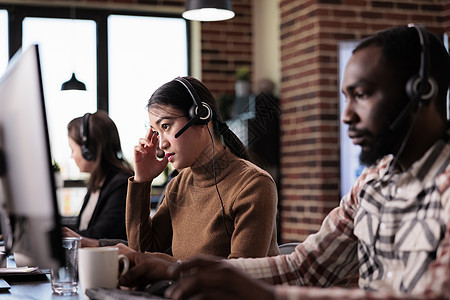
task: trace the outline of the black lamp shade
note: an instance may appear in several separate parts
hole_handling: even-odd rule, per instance
[[[233,18],[235,14],[232,9],[231,0],[186,0],[185,11],[182,16],[186,19],[200,21],[220,21],[229,19]]]
[[[62,84],[61,89],[62,91],[67,90],[86,90],[86,87],[84,83],[76,79],[75,73],[72,73],[72,75],[71,79],[67,81]]]

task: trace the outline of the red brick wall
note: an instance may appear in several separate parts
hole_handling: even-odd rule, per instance
[[[210,88],[214,95],[227,94],[234,94],[234,86],[236,69],[242,66],[249,66],[251,69],[252,59],[252,35],[251,0],[232,0],[233,9],[236,15],[233,19],[219,22],[203,22],[201,31],[202,41],[201,45],[202,61],[202,81]]]
[[[390,26],[404,25],[410,22],[422,23],[436,33],[442,33],[449,28],[449,4],[445,5],[445,14],[443,1],[408,0],[403,1],[335,0],[312,0],[306,1],[280,0],[281,18],[281,71],[282,75],[281,90],[281,106],[282,110],[281,123],[281,168],[282,242],[302,240],[309,234],[317,231],[325,215],[339,203],[339,112],[338,101],[339,97],[338,76],[338,42],[342,40],[359,39]]]

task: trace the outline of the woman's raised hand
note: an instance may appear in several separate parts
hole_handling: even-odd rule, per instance
[[[134,180],[137,182],[144,182],[151,181],[159,175],[164,170],[167,165],[168,161],[165,156],[161,161],[156,156],[156,152],[158,144],[158,135],[150,128],[145,137],[140,139],[138,145],[134,147],[135,170],[135,175]]]

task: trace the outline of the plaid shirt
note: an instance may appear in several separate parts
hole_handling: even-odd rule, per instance
[[[446,139],[437,141],[420,160],[416,162],[405,172],[388,172],[392,162],[392,156],[384,157],[377,165],[367,168],[354,184],[351,190],[341,201],[340,205],[326,217],[319,232],[310,236],[296,248],[292,254],[259,259],[243,259],[229,260],[233,264],[244,269],[254,277],[262,279],[274,284],[281,284],[276,287],[277,299],[450,299],[450,154],[449,129]],[[340,288],[322,289],[359,275],[359,289]],[[301,289],[297,286],[309,286]]]

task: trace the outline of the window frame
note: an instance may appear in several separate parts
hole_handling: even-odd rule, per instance
[[[0,9],[6,9],[8,13],[8,39],[9,43],[8,52],[9,60],[22,47],[22,23],[25,17],[64,18],[71,19],[75,8],[75,18],[83,20],[91,20],[95,22],[97,27],[97,93],[97,109],[109,112],[108,75],[108,39],[107,34],[108,30],[107,25],[108,17],[113,14],[118,15],[158,17],[178,18],[182,18],[181,14],[165,12],[130,10],[105,8],[92,8],[68,6],[44,6],[13,4],[0,4]],[[187,71],[190,75],[192,71],[191,55],[192,51],[191,34],[191,22],[186,20],[187,56]]]

